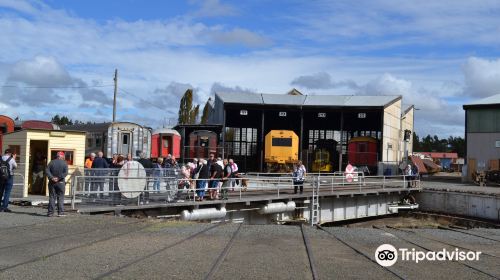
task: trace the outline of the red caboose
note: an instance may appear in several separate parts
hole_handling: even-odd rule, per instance
[[[348,142],[348,159],[351,164],[357,166],[365,166],[372,167],[377,166],[378,158],[378,140],[374,138],[370,137],[352,137]]]
[[[157,129],[153,131],[152,138],[151,143],[152,141],[151,148],[151,158],[157,158],[161,157],[166,158],[168,154],[170,154],[178,159],[180,156],[180,152],[181,136],[176,130],[164,128],[160,128],[162,129]]]
[[[208,158],[209,154],[213,153],[217,155],[217,144],[218,136],[216,132],[205,130],[197,130],[189,133],[189,159],[198,158]]]

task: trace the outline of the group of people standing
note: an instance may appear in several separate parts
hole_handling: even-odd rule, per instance
[[[229,196],[229,190],[235,187],[239,178],[238,167],[233,159],[224,159],[218,158],[216,159],[214,154],[210,154],[208,160],[202,159],[195,159],[180,168],[182,177],[179,183],[179,189],[196,189],[195,200],[202,201],[205,199],[207,189],[210,200],[220,199],[227,200]]]

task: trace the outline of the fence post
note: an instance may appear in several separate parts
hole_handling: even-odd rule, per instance
[[[73,211],[75,208],[75,197],[76,195],[75,184],[76,186],[75,181],[77,180],[73,181],[72,179],[72,192],[71,207]],[[77,177],[79,176],[75,176],[75,179],[79,178]]]
[[[334,176],[332,176],[331,188],[331,192],[333,195],[333,191],[334,187],[333,188],[334,184]]]
[[[279,199],[280,193],[280,181],[281,181],[279,177],[278,178],[277,191],[277,195]]]

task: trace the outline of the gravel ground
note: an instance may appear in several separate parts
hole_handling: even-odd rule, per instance
[[[477,272],[470,268],[466,267],[463,263],[467,264],[474,268],[484,271],[500,279],[500,272],[499,259],[482,254],[479,261],[469,261],[461,263],[457,262],[448,262],[446,266],[441,266],[439,261],[432,264],[438,264],[443,268],[456,270],[454,271],[449,271],[446,273],[453,273],[458,276],[463,277],[465,276],[470,279],[488,279],[491,278],[482,273]],[[420,235],[396,230],[387,230],[396,236],[401,237],[412,242],[413,242],[433,251],[438,251],[445,249],[452,251],[457,247],[447,245],[443,243],[427,239]],[[497,255],[500,250],[500,242],[489,246],[493,249],[488,251]],[[478,248],[473,244],[468,243],[464,241],[459,244],[478,251],[482,251],[482,247]],[[418,246],[408,243],[411,249]],[[468,236],[463,238],[467,240]],[[452,274],[444,274],[447,275],[454,275]]]
[[[445,266],[439,262],[423,261],[418,263],[412,262],[398,261],[390,268],[406,279],[433,279],[437,277],[446,275],[450,279],[489,279],[489,278],[469,268],[467,268],[457,263],[447,262]],[[356,229],[356,230],[341,228],[330,228],[328,230],[351,244],[359,250],[364,252],[370,256],[374,256],[374,251],[382,244],[390,244],[397,248],[415,248],[416,246],[403,240],[398,237],[397,233],[387,233],[377,229]],[[426,244],[430,243],[426,240],[419,240],[418,243]],[[444,249],[441,245],[438,249]],[[418,247],[416,249],[421,250]]]
[[[362,279],[366,278],[381,279],[397,279],[397,277],[384,269],[380,266],[372,262],[361,255],[356,253],[354,250],[335,239],[325,232],[312,228],[307,228],[306,233],[310,237],[310,241],[318,273],[319,279],[344,279],[351,278]],[[369,270],[369,276],[366,275]]]
[[[239,226],[235,224],[222,224],[210,229],[214,224],[178,222],[169,222],[153,219],[137,219],[102,215],[90,216],[72,214],[67,217],[55,218],[44,217],[45,210],[38,208],[24,208],[13,206],[14,213],[0,213],[0,279],[91,279],[101,276],[114,279],[199,279],[206,276]],[[296,226],[262,225],[242,225],[232,247],[214,275],[213,279],[311,279],[312,275],[300,228]],[[306,233],[309,238],[316,266],[320,279],[348,278],[393,279],[394,275],[356,252],[324,232],[307,226]],[[435,250],[446,248],[455,249],[441,243],[428,240],[415,234],[394,231],[388,234],[376,229],[356,228],[326,228],[368,255],[373,257],[376,247],[387,242],[397,247],[416,247],[403,240],[399,236]],[[424,261],[417,264],[409,262],[398,262],[391,268],[407,278],[488,279],[485,275],[457,263]],[[417,229],[418,233],[455,243],[475,249],[479,248],[500,256],[500,243],[460,233],[434,229]],[[472,265],[500,277],[499,259],[487,256]],[[483,234],[500,234],[498,229],[474,229]],[[203,230],[208,230],[187,241],[176,243]]]
[[[249,279],[312,279],[306,251],[304,246],[300,227],[292,226],[267,225],[257,226],[248,226],[244,225],[226,259],[215,275],[214,279],[227,279],[234,275],[239,275],[244,278]]]

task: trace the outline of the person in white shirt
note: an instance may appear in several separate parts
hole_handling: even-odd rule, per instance
[[[229,165],[230,165],[232,170],[231,177],[231,185],[232,191],[234,191],[234,187],[237,185],[237,179],[239,176],[238,171],[238,167],[236,163],[235,163],[233,159],[229,159]]]

